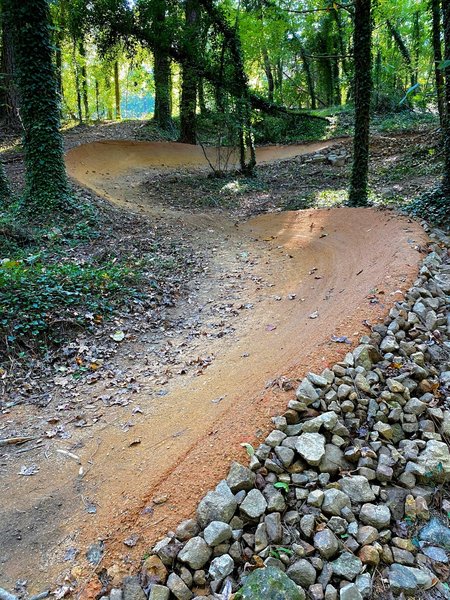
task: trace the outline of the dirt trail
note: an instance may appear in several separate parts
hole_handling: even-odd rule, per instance
[[[221,297],[245,306],[232,336],[198,342],[198,350],[215,358],[200,376],[177,376],[169,382],[164,396],[150,398],[145,377],[140,376],[141,390],[132,397],[142,410],[131,429],[121,427],[125,415],[117,409],[106,413],[95,428],[79,430],[67,448],[80,457],[83,474],[78,463],[52,449],[35,476],[17,478],[17,464],[9,463],[2,485],[0,579],[2,586],[27,577],[33,591],[52,581],[64,568],[68,572],[74,566],[63,559],[72,546],[80,550],[79,564],[71,574],[81,578],[90,572],[83,557],[86,547],[97,539],[106,539],[106,553],[102,565],[120,564],[121,572],[135,569],[142,555],[160,535],[191,514],[201,495],[225,474],[231,458],[244,458],[239,442],[258,440],[270,426],[270,416],[280,413],[295,392],[282,392],[277,385],[266,387],[267,382],[281,376],[299,378],[309,370],[319,371],[349,350],[350,346],[331,342],[331,335],[345,335],[354,343],[367,331],[362,321],[376,322],[414,279],[420,255],[414,247],[426,240],[420,226],[386,212],[358,209],[340,209],[266,214],[237,225],[223,216],[186,213],[147,205],[140,184],[149,168],[205,165],[200,149],[176,144],[122,142],[89,143],[67,153],[68,172],[79,182],[117,203],[159,218],[169,219],[190,231],[197,242],[212,252],[210,270],[216,287],[195,291],[198,303]],[[273,160],[325,148],[326,143],[260,149],[260,160]],[[235,271],[238,285],[228,284],[227,272]],[[136,533],[137,543],[130,548],[122,542]],[[86,514],[86,503],[96,504],[97,514]],[[23,408],[16,415],[17,420],[30,418]],[[145,355],[150,345],[139,348]],[[181,310],[190,311],[186,303]]]

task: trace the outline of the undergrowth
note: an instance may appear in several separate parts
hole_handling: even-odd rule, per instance
[[[6,343],[6,347],[18,350],[42,351],[53,345],[60,343],[67,329],[84,328],[100,323],[108,317],[125,296],[136,293],[136,285],[139,281],[139,275],[124,264],[105,263],[101,265],[85,265],[72,261],[47,264],[45,254],[39,257],[31,256],[23,260],[3,259],[0,269],[0,303],[1,307],[0,332]]]
[[[128,298],[136,295],[142,275],[141,270],[127,263],[126,259],[113,258],[107,253],[97,258],[87,256],[77,251],[98,237],[100,230],[105,234],[105,226],[100,215],[80,197],[75,196],[78,204],[78,212],[72,216],[58,216],[47,225],[37,220],[25,219],[18,210],[18,204],[13,204],[0,213],[0,354],[11,356],[44,351],[61,343],[63,336],[68,330],[88,328],[100,323],[109,317],[116,308]]]
[[[406,209],[409,214],[426,220],[436,225],[449,229],[450,227],[450,196],[442,191],[441,185],[423,193],[410,203]]]

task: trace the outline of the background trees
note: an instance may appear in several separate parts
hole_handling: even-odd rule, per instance
[[[157,126],[177,132],[179,141],[192,144],[198,141],[197,121],[213,117],[222,128],[220,140],[240,146],[241,170],[252,172],[255,127],[262,123],[263,141],[277,140],[276,131],[294,129],[301,139],[303,125],[311,121],[303,113],[316,109],[329,116],[338,110],[356,108],[355,159],[350,191],[350,204],[366,204],[369,118],[370,111],[438,110],[444,127],[446,106],[444,99],[446,81],[443,54],[442,0],[400,0],[394,4],[388,0],[379,0],[372,10],[370,27],[368,0],[321,0],[247,0],[238,3],[233,0],[88,0],[40,0],[32,15],[42,10],[40,42],[45,31],[46,67],[33,56],[35,40],[23,35],[28,23],[13,37],[11,33],[18,28],[8,21],[17,17],[18,8],[12,9],[12,0],[0,1],[2,34],[2,75],[0,83],[0,115],[8,128],[25,129],[27,156],[33,156],[31,131],[36,129],[32,113],[47,118],[47,131],[58,129],[58,117],[53,113],[59,102],[58,114],[65,122],[89,123],[93,121],[152,116]],[[32,76],[38,69],[48,84],[37,88]],[[62,168],[53,169],[53,177],[65,188]],[[55,136],[50,155],[60,154]],[[48,146],[42,136],[39,147]],[[53,73],[50,88],[50,68]]]

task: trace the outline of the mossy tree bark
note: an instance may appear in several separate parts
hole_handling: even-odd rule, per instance
[[[69,203],[69,191],[65,168],[62,139],[59,129],[59,106],[53,58],[53,47],[51,42],[49,20],[49,8],[47,0],[4,0],[4,7],[13,26],[13,37],[16,65],[16,79],[20,96],[21,116],[24,129],[24,152],[26,171],[26,187],[23,199],[24,208],[35,217],[41,214],[67,210]]]
[[[371,0],[355,0],[354,46],[354,62],[355,66],[354,87],[355,109],[355,125],[353,151],[353,161],[348,204],[352,206],[365,206],[368,202],[368,177],[369,155],[369,136],[371,93],[372,83],[371,70]]]

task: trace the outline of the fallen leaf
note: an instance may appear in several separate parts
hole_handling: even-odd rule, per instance
[[[18,474],[24,476],[31,476],[39,472],[39,467],[35,464],[33,464],[27,467],[25,465],[21,467],[21,468]]]
[[[125,333],[119,329],[109,336],[115,341],[118,342],[124,341],[123,340],[125,337]]]
[[[337,343],[341,343],[350,344],[352,343],[347,336],[337,336],[333,335],[331,338],[332,341]]]
[[[130,547],[134,547],[137,543],[139,539],[139,536],[136,534],[134,534],[122,542],[127,546]]]

